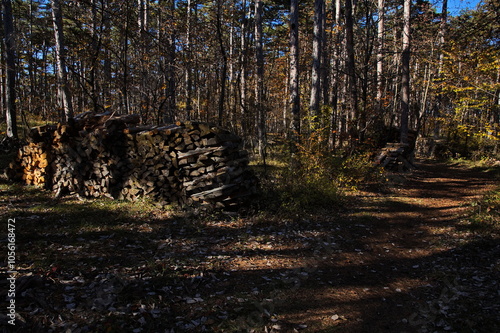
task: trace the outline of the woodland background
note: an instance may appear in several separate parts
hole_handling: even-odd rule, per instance
[[[452,16],[447,15],[447,2],[406,1],[407,13],[403,1],[380,0],[252,1],[93,0],[73,1],[17,0],[3,2],[3,32],[0,103],[9,138],[18,136],[16,121],[27,127],[46,122],[64,121],[71,115],[87,111],[140,114],[143,123],[159,123],[189,120],[209,121],[228,128],[240,135],[263,156],[276,134],[299,140],[298,134],[309,136],[313,132],[330,150],[375,145],[388,140],[389,127],[401,127],[420,132],[421,136],[447,140],[450,154],[491,156],[498,153],[500,107],[499,0],[482,1],[477,8]]]
[[[259,195],[239,211],[200,212],[171,209],[149,197],[134,201],[84,199],[76,194],[60,197],[39,188],[17,184],[0,175],[0,220],[16,219],[16,290],[17,332],[147,332],[305,332],[500,331],[498,294],[500,209],[499,169],[500,67],[500,0],[485,0],[475,9],[448,16],[447,1],[337,0],[280,1],[122,0],[47,1],[2,0],[0,108],[1,112],[0,170],[16,155],[9,142],[23,141],[30,126],[72,121],[71,116],[84,112],[138,114],[145,125],[179,121],[207,121],[227,128],[244,138],[246,148],[268,159],[254,159],[250,166],[259,178]],[[447,163],[423,160],[412,173],[389,173],[374,165],[374,153],[389,141],[403,141],[418,132],[420,146],[440,157],[466,157],[478,160]],[[7,265],[0,266],[0,299],[8,300]],[[0,322],[6,323],[7,316],[0,314]]]

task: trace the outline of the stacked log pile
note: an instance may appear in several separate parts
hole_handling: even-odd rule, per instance
[[[378,151],[375,160],[375,164],[379,165],[384,168],[392,170],[401,172],[410,170],[414,168],[414,154],[416,138],[416,132],[411,131],[408,134],[408,144],[396,143],[388,143],[382,148]]]
[[[410,170],[414,168],[412,158],[412,153],[409,149],[409,144],[388,143],[384,148],[382,148],[379,152],[374,162],[384,168],[400,171]]]
[[[16,161],[10,164],[6,171],[7,176],[12,179],[18,179],[29,185],[43,186],[50,183],[50,172],[49,170],[51,158],[50,146],[52,141],[52,134],[56,127],[52,125],[45,125],[32,130],[30,137],[30,142],[26,145],[20,148],[17,155]]]
[[[44,186],[53,190],[57,196],[73,192],[85,197],[107,197],[133,201],[145,196],[151,197],[163,204],[198,205],[213,207],[226,207],[239,203],[240,199],[255,192],[256,180],[248,168],[248,153],[242,149],[242,142],[240,138],[221,128],[213,127],[206,123],[188,122],[165,126],[136,126],[140,119],[134,115],[112,117],[108,114],[85,113],[77,117],[68,125],[46,126],[32,129],[29,144],[20,149],[17,160],[6,170],[9,177],[23,180],[26,184]]]
[[[417,155],[428,158],[434,158],[443,159],[448,158],[454,155],[452,149],[446,139],[440,138],[442,139],[437,139],[433,137],[422,137],[417,140],[416,147],[416,151]]]

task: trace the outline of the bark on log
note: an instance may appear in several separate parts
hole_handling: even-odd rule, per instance
[[[137,115],[116,116],[109,113],[102,114],[84,113],[73,118],[72,123],[37,127],[31,130],[30,143],[20,149],[16,161],[5,170],[9,178],[20,180],[27,184],[51,188],[58,197],[72,191],[84,197],[111,197],[116,199],[135,200],[144,196],[149,196],[164,204],[199,205],[210,207],[225,207],[234,205],[255,191],[256,179],[248,169],[248,153],[242,149],[242,140],[226,130],[204,123],[190,122],[161,126],[138,126],[139,119]]]

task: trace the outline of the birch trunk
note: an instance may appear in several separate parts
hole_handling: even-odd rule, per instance
[[[383,63],[384,55],[383,57],[384,43],[384,19],[385,15],[384,10],[385,4],[385,0],[378,0],[378,6],[377,10],[378,14],[377,35],[377,68],[376,72],[377,78],[377,96],[376,96],[378,112],[380,116],[382,114],[382,110],[383,86]]]
[[[92,38],[91,45],[93,53],[92,64],[89,75],[90,75],[90,82],[92,105],[94,112],[98,112],[99,108],[99,94],[97,81],[96,68],[100,50],[99,43],[98,38],[99,40],[98,29],[97,0],[92,0],[91,4],[92,20]]]
[[[330,116],[329,146],[329,149],[333,150],[335,148],[337,137],[336,133],[337,133],[338,109],[338,100],[339,96],[338,92],[339,88],[340,60],[340,51],[341,37],[340,18],[341,10],[340,6],[341,0],[335,0],[335,21],[334,38],[333,63],[332,70],[333,68],[332,79],[332,89],[331,98],[332,112]]]
[[[217,18],[216,27],[218,39],[222,60],[222,71],[220,80],[221,88],[219,97],[218,108],[218,125],[222,127],[224,114],[224,106],[226,87],[226,80],[228,64],[228,59],[227,57],[223,39],[221,18],[222,14],[222,6],[221,1],[217,1],[217,12],[216,16]]]
[[[262,23],[263,7],[262,0],[255,0],[255,30],[256,52],[256,66],[257,64],[256,73],[257,72],[255,90],[256,108],[257,124],[258,146],[258,153],[261,158],[265,158],[265,139],[266,133],[265,127],[266,123],[264,105],[263,101],[264,97],[264,64],[263,41]]]
[[[404,0],[403,27],[402,58],[401,62],[402,66],[401,83],[402,81],[401,100],[401,119],[400,123],[401,133],[401,143],[408,143],[408,135],[409,125],[408,125],[410,97],[410,22],[411,0]]]
[[[14,30],[11,0],[2,0],[2,8],[4,31],[4,42],[6,54],[6,68],[7,66],[6,75],[6,113],[7,133],[7,137],[13,139],[18,139],[16,116],[17,115],[15,102],[16,98],[16,70]]]
[[[314,17],[313,40],[312,60],[311,85],[311,93],[309,106],[311,121],[311,129],[315,130],[319,122],[320,110],[321,75],[320,71],[321,67],[322,48],[323,14],[324,0],[315,0],[314,7]]]
[[[191,62],[192,56],[192,49],[191,51],[192,44],[191,23],[192,1],[188,0],[187,3],[187,16],[186,39],[186,55],[187,59],[186,63],[185,82],[186,99],[185,116],[187,120],[190,120],[193,107],[192,106],[192,60]]]
[[[65,48],[62,14],[59,0],[51,0],[53,25],[54,29],[56,62],[57,66],[57,79],[58,91],[62,109],[61,119],[63,123],[67,122],[69,118],[73,117],[73,108],[67,78],[67,74],[65,54]]]
[[[241,118],[241,129],[244,137],[249,137],[250,125],[248,113],[249,113],[247,93],[248,89],[247,79],[248,73],[248,52],[241,51],[240,54],[240,75],[239,79],[240,97],[240,102],[239,102]],[[244,0],[242,6],[242,11],[240,45],[241,50],[246,50],[248,45],[249,25],[249,19],[248,19],[251,15],[251,6],[247,6],[247,2]]]
[[[231,24],[229,34],[229,47],[228,54],[229,52],[228,75],[229,89],[228,93],[229,111],[229,121],[233,132],[238,133],[238,128],[236,118],[236,111],[235,88],[234,70],[235,48],[234,42],[235,36],[235,26]],[[232,6],[231,17],[232,22],[234,20],[235,12],[236,0],[233,0]]]
[[[157,17],[157,23],[158,27],[167,26],[171,29],[158,29],[157,35],[158,43],[158,54],[165,52],[165,57],[162,59],[161,66],[163,73],[162,82],[163,98],[158,111],[157,123],[173,123],[176,107],[176,100],[175,61],[175,37],[176,33],[175,26],[173,23],[175,8],[175,0],[160,0],[159,2],[160,8],[165,8],[166,14],[161,16],[161,10]],[[164,47],[166,51],[162,51]]]
[[[358,130],[359,130],[357,122],[359,121],[358,116],[358,98],[356,74],[355,64],[354,41],[353,5],[351,0],[346,0],[345,8],[346,16],[346,50],[347,54],[346,65],[349,106],[349,124],[350,122],[349,130],[352,141],[357,137]]]
[[[442,70],[444,59],[444,54],[443,49],[445,42],[445,38],[447,22],[447,6],[448,0],[443,0],[441,18],[439,34],[439,49],[440,51],[438,69],[436,79],[440,87],[441,83],[442,75]],[[434,107],[434,117],[439,118],[441,113],[439,108],[442,108],[442,93],[440,88],[438,88],[437,93],[436,99]],[[434,135],[435,138],[439,137],[440,129],[439,122],[435,120]]]
[[[294,143],[299,143],[300,127],[300,100],[299,67],[299,29],[298,0],[291,0],[290,19],[290,86],[289,90],[292,119],[292,136]]]

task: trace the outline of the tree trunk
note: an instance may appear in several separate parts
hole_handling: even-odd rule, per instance
[[[293,144],[298,144],[300,136],[300,87],[299,80],[300,76],[299,69],[299,23],[298,0],[291,0],[290,15],[290,86],[289,90],[290,96],[290,102],[292,118],[291,127]],[[292,150],[296,149],[293,145]]]
[[[323,44],[322,51],[320,73],[321,71],[321,84],[322,90],[321,94],[322,98],[322,105],[329,105],[330,97],[330,74],[331,44],[328,43],[327,28],[327,18],[331,9],[327,6],[327,2],[323,0],[322,13],[322,20],[321,39]],[[323,124],[323,126],[328,126],[327,124]],[[327,121],[326,117],[323,121]]]
[[[147,54],[150,53],[150,36],[148,32],[148,0],[138,0],[138,14],[137,12],[138,20],[138,24],[140,40],[135,50],[139,57],[139,64],[136,71],[140,73],[140,81],[135,85],[138,87],[139,101],[139,113],[142,119],[148,119],[149,111],[151,103],[151,98],[149,90],[149,82],[151,78],[149,66],[150,64],[147,59]]]
[[[381,119],[383,104],[383,100],[382,102],[383,94],[383,65],[384,35],[384,19],[385,15],[384,10],[385,4],[385,0],[378,0],[378,6],[377,11],[378,15],[377,34],[377,68],[376,73],[377,93],[376,98],[378,115]]]
[[[129,51],[130,17],[130,9],[128,5],[128,1],[127,0],[126,11],[126,17],[125,22],[123,48],[122,55],[122,59],[123,68],[122,72],[123,78],[122,87],[121,89],[123,101],[122,103],[123,107],[123,114],[130,114],[130,106],[128,86],[129,84],[128,80],[129,76]]]
[[[221,18],[222,14],[222,1],[217,1],[217,15],[216,13],[217,20],[216,24],[217,28],[217,33],[218,39],[222,60],[222,71],[220,81],[221,85],[221,89],[219,97],[218,110],[218,125],[222,126],[223,122],[224,112],[224,106],[226,87],[226,80],[228,64],[228,59],[227,57],[223,39]]]
[[[187,120],[191,120],[191,114],[193,109],[192,104],[192,58],[192,49],[191,51],[192,44],[191,23],[192,1],[188,0],[187,3],[187,12],[186,43],[186,55],[185,84],[186,99],[185,116]]]
[[[55,49],[57,69],[57,82],[59,95],[62,105],[62,110],[61,119],[63,123],[67,122],[69,118],[73,118],[73,108],[67,78],[67,74],[65,54],[65,49],[62,14],[59,0],[51,0],[52,10],[52,15],[55,39]]]
[[[15,102],[16,98],[16,59],[13,18],[11,0],[2,0],[2,7],[4,30],[4,42],[6,54],[7,79],[6,80],[6,113],[7,133],[7,137],[14,139],[18,139],[16,115],[17,115]]]
[[[402,84],[401,97],[401,119],[400,123],[401,129],[401,143],[408,144],[408,132],[409,128],[408,122],[409,114],[410,92],[410,22],[411,4],[411,0],[404,0],[403,29],[402,58],[401,60],[402,64],[402,69],[401,80]]]
[[[443,49],[445,42],[445,38],[447,22],[447,6],[448,0],[443,0],[441,18],[439,34],[439,49],[440,51],[438,68],[436,80],[441,87],[442,70],[444,59],[444,54]],[[438,87],[436,99],[434,107],[434,116],[436,119],[440,117],[441,112],[440,111],[443,103],[442,92]],[[440,133],[440,129],[439,122],[435,121],[434,133],[434,137],[437,139]]]
[[[6,63],[5,56],[4,48],[5,48],[4,40],[2,37],[2,42],[0,45],[0,65],[0,79],[0,109],[2,110],[2,114],[0,116],[0,121],[3,121],[5,119],[6,115],[7,108],[6,103],[6,73],[4,64]],[[3,23],[3,16],[2,18],[2,25]]]
[[[311,129],[313,130],[317,129],[319,123],[320,109],[321,78],[320,70],[321,70],[322,47],[323,21],[323,14],[324,0],[315,0],[314,7],[314,17],[313,40],[312,58],[311,87],[311,93],[309,107],[311,122]]]
[[[365,139],[365,134],[369,123],[368,114],[371,113],[370,106],[373,103],[368,101],[371,93],[369,95],[369,90],[372,84],[371,77],[372,72],[371,72],[374,44],[375,39],[374,39],[372,34],[367,32],[366,36],[364,39],[364,60],[360,67],[361,69],[361,78],[360,82],[361,94],[360,103],[358,103],[359,110],[358,111],[358,119],[357,123],[358,131],[358,138],[360,143],[363,143]],[[365,11],[365,22],[371,22],[373,19],[372,14],[373,16],[372,10],[368,6],[362,7]]]
[[[255,30],[256,52],[256,80],[255,91],[257,124],[258,144],[258,153],[261,158],[265,158],[266,122],[265,116],[266,118],[264,103],[263,104],[264,96],[264,64],[263,41],[262,23],[263,5],[262,0],[255,0]]]
[[[341,34],[340,26],[341,2],[340,0],[335,0],[335,21],[334,38],[333,63],[334,61],[332,80],[332,89],[331,98],[332,112],[330,118],[329,145],[329,149],[333,150],[335,148],[337,136],[336,133],[338,117],[338,103],[339,93],[338,95],[340,72],[340,56]]]
[[[248,87],[247,83],[248,69],[248,52],[243,51],[247,49],[248,41],[249,27],[248,18],[251,14],[250,10],[250,6],[248,6],[246,1],[243,1],[242,8],[241,32],[240,41],[240,46],[241,50],[243,50],[240,54],[240,76],[239,80],[240,90],[240,108],[241,122],[242,132],[244,137],[249,137],[249,128],[250,130],[248,115],[248,104],[247,91]],[[248,13],[246,12],[248,7]]]
[[[148,20],[148,9],[149,5],[148,4],[148,0],[138,0],[138,23],[139,29],[141,32],[147,30]]]
[[[28,97],[27,95],[28,103],[28,109],[27,107],[28,114],[35,114],[37,113],[34,108],[33,102],[38,94],[36,87],[37,68],[35,65],[34,46],[34,42],[31,37],[28,43],[28,68],[29,88]],[[29,35],[32,37],[34,29],[34,24],[33,20],[34,16],[34,9],[33,0],[29,0]]]
[[[113,104],[112,91],[112,66],[111,53],[109,49],[105,47],[103,50],[103,54],[104,58],[103,63],[103,71],[101,87],[102,98],[102,102],[105,109]],[[102,1],[102,28],[103,38],[109,38],[111,30],[110,24],[111,16],[108,10],[109,5],[108,1]]]
[[[158,26],[160,27],[164,25],[172,28],[167,32],[169,36],[165,36],[163,29],[158,29],[159,38],[159,47],[162,48],[164,44],[166,48],[166,55],[163,61],[163,72],[164,100],[160,109],[161,117],[164,123],[173,123],[176,110],[176,86],[175,69],[176,47],[175,43],[176,37],[176,31],[173,22],[175,14],[175,0],[169,0],[167,1],[160,1],[160,7],[165,6],[167,10],[166,22],[163,21],[163,18],[158,18],[159,22]]]
[[[167,64],[167,73],[166,71],[168,85],[167,100],[168,109],[170,121],[172,121],[177,110],[177,98],[176,100],[177,93],[176,74],[175,70],[176,66],[176,37],[177,33],[174,24],[172,24],[172,32],[171,30],[168,37]],[[170,12],[171,22],[174,21],[176,5],[174,0],[170,0]]]
[[[351,0],[346,0],[345,8],[346,18],[346,48],[347,54],[346,65],[349,106],[350,110],[349,111],[350,116],[349,119],[350,124],[349,129],[351,140],[354,140],[358,135],[358,101],[357,85],[355,64],[354,39],[353,5]]]
[[[235,43],[234,41],[236,36],[235,31],[235,26],[231,23],[229,34],[229,48],[228,79],[229,84],[228,95],[228,109],[229,115],[228,119],[231,125],[231,129],[234,133],[238,133],[238,129],[236,115],[235,80],[234,76],[235,52]],[[235,14],[237,1],[233,0],[231,6],[232,6],[231,15],[231,21],[234,21]]]
[[[99,106],[99,94],[96,74],[97,70],[97,64],[100,50],[98,33],[97,0],[91,0],[92,24],[92,38],[91,45],[93,53],[93,56],[91,60],[90,76],[91,96],[93,108],[94,112],[98,112]]]

